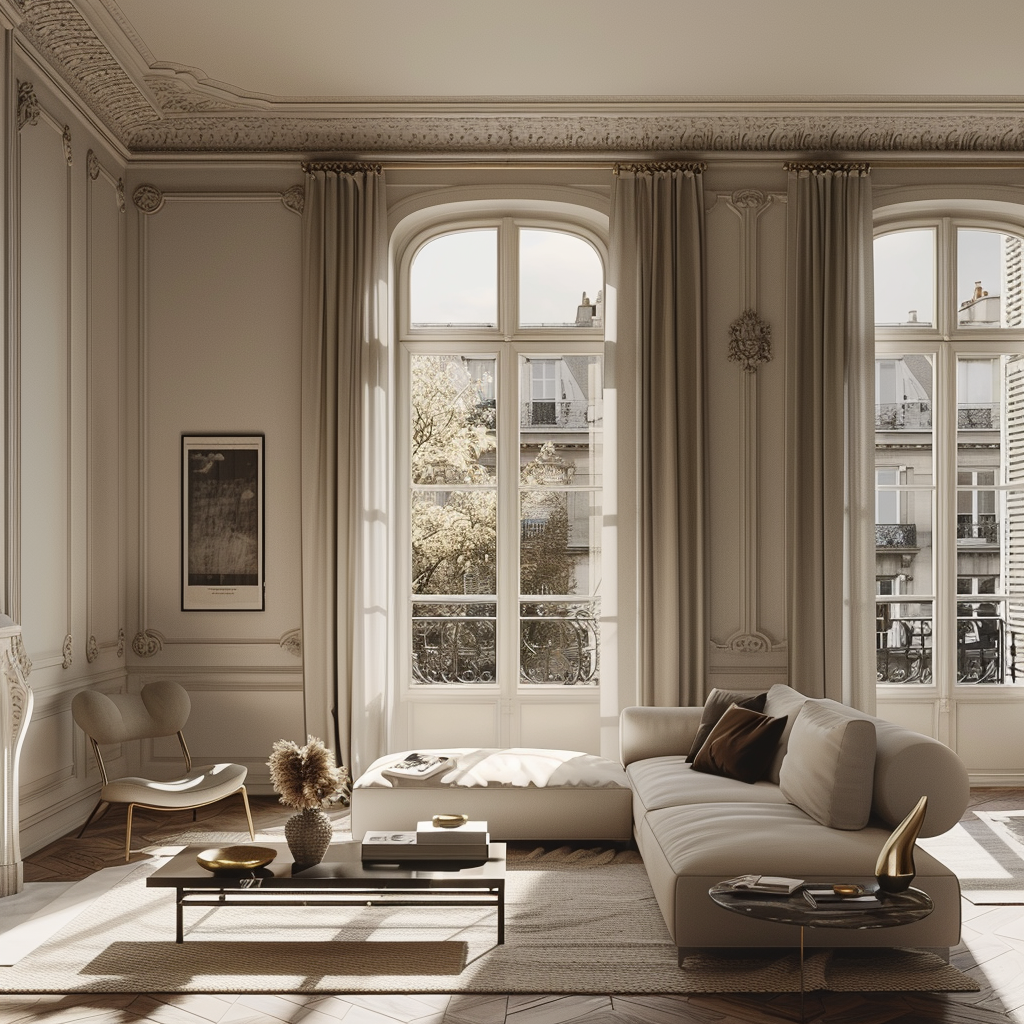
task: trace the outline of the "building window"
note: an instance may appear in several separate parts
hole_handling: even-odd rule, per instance
[[[400,374],[403,490],[407,496],[400,575],[406,610],[403,655],[409,686],[479,686],[509,690],[541,686],[597,686],[600,676],[601,503],[603,435],[603,264],[593,242],[571,230],[540,228],[505,217],[497,225],[444,231],[417,241],[407,267],[407,316],[402,329]]]
[[[942,217],[931,223],[882,229],[875,242],[876,336],[875,466],[876,484],[877,675],[879,684],[932,684],[947,678],[958,686],[1021,684],[1024,664],[1017,665],[1018,639],[1024,641],[1024,327],[1021,317],[1022,236],[1007,226]]]

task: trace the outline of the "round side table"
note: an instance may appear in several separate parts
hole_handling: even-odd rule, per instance
[[[759,894],[734,890],[719,890],[717,886],[709,890],[709,896],[718,905],[727,910],[755,918],[799,927],[800,970],[800,1000],[799,1017],[792,1018],[804,1022],[822,1014],[823,1010],[807,1018],[804,1006],[804,928],[823,927],[861,930],[889,927],[911,923],[929,915],[933,909],[931,898],[921,890],[911,888],[896,894],[876,892],[880,906],[866,907],[840,903],[812,906],[800,889],[790,895]],[[829,884],[809,882],[814,888]]]

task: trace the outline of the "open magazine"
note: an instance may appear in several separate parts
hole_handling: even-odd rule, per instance
[[[451,769],[455,766],[454,759],[446,755],[440,755],[412,752],[393,764],[382,769],[382,775],[403,778],[427,778],[444,771]]]
[[[794,892],[806,883],[801,879],[778,876],[747,874],[730,879],[720,883],[714,887],[715,891],[722,892],[746,892],[788,895]]]

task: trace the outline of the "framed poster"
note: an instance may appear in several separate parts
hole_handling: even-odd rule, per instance
[[[183,435],[181,461],[182,483],[182,611],[264,611],[264,436]]]

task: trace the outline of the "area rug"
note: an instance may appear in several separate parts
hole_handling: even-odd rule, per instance
[[[960,882],[962,895],[974,905],[1024,905],[1024,810],[974,811],[944,835],[918,841],[920,845],[953,871]]]
[[[517,849],[510,860],[506,896],[506,945],[496,946],[495,911],[486,907],[302,907],[194,908],[185,910],[186,942],[175,944],[173,891],[145,888],[145,878],[162,859],[143,863],[54,936],[12,967],[0,968],[0,992],[123,992],[526,993],[573,994],[790,992],[800,987],[797,955],[782,951],[763,957],[700,957],[677,967],[677,952],[669,937],[643,867],[633,850]],[[977,991],[973,980],[929,953],[884,950],[866,954],[809,956],[805,968],[806,987],[842,991]]]

